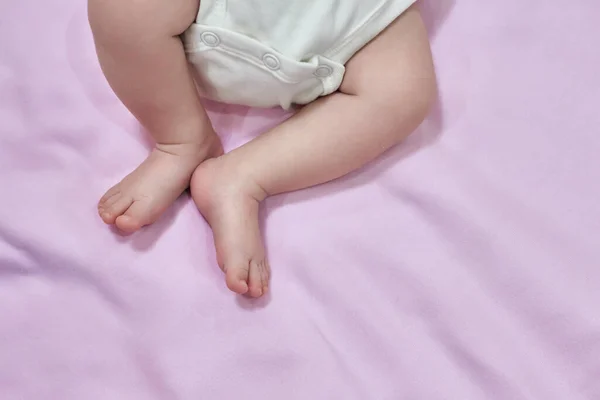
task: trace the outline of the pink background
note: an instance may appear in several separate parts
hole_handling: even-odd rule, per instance
[[[264,212],[264,231],[274,273],[271,296],[258,302],[235,297],[227,291],[215,262],[210,231],[186,195],[157,224],[130,238],[122,238],[103,225],[94,212],[99,195],[144,159],[148,144],[138,126],[108,89],[95,58],[83,0],[0,1],[0,399],[9,400],[383,399],[520,399],[569,400],[600,399],[600,69],[600,5],[594,0],[566,2],[555,0],[422,0],[421,4],[430,28],[441,89],[440,102],[434,114],[408,142],[360,172],[330,185],[269,199]],[[213,119],[228,149],[248,140],[285,116],[280,112],[211,105]]]

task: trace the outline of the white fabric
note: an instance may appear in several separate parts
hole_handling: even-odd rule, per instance
[[[201,94],[207,98],[228,103],[260,107],[281,106],[288,109],[292,104],[305,104],[338,90],[345,72],[344,64],[359,50],[390,24],[416,0],[202,0],[196,21],[183,35],[186,51],[195,72]]]

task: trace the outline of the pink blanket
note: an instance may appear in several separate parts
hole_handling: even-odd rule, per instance
[[[530,399],[559,400],[600,399],[600,80],[598,43],[600,4],[591,0],[568,3],[550,0],[421,0],[431,34],[441,89],[439,107],[408,142],[360,172],[332,184],[270,199],[264,210],[264,230],[273,271],[272,294],[259,302],[237,297],[228,292],[216,263],[210,230],[186,195],[156,224],[127,239],[103,225],[94,211],[100,195],[144,158],[149,145],[137,124],[109,90],[96,62],[83,0],[14,0],[0,4],[0,400],[395,399]],[[283,112],[210,105],[214,122],[228,149],[238,145],[283,119]]]

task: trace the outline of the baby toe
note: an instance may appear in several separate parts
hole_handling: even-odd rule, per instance
[[[151,211],[148,205],[140,201],[135,201],[119,216],[116,218],[115,223],[118,229],[126,233],[134,233],[144,226],[153,222],[151,219]]]
[[[124,196],[120,197],[115,201],[108,207],[99,209],[100,215],[104,222],[108,224],[114,224],[117,218],[121,215],[130,207],[132,203],[132,199]]]
[[[120,185],[115,185],[106,192],[99,201],[99,204],[103,204],[107,202],[108,200],[121,193],[120,189]]]
[[[122,192],[117,191],[110,196],[106,196],[106,195],[99,201],[98,205],[98,209],[102,211],[106,210],[116,203],[122,196]]]
[[[249,278],[249,295],[253,297],[259,297],[266,293],[268,289],[269,276],[268,269],[268,265],[265,259],[259,262],[251,261],[250,265]]]
[[[246,294],[249,289],[248,285],[249,273],[249,268],[248,263],[239,263],[237,264],[233,264],[233,266],[229,266],[225,265],[226,277],[226,283],[229,289],[238,294]]]

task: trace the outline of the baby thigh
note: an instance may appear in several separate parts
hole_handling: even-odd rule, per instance
[[[428,35],[417,6],[411,6],[408,10],[395,20],[390,26],[364,47],[347,63],[345,77],[340,88],[340,92],[362,97],[364,101],[376,107],[382,112],[389,112],[399,119],[399,125],[406,125],[404,131],[412,131],[424,118],[436,97],[436,80]]]

